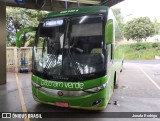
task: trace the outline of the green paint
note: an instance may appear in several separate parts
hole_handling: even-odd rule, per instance
[[[33,75],[32,76],[32,81],[33,81],[38,84],[41,85],[46,88],[61,90],[76,91],[88,89],[92,88],[97,87],[105,83],[106,83],[107,79],[107,76],[95,79],[82,81],[78,82],[67,82],[57,81],[49,80],[45,80],[37,76]],[[45,83],[46,82],[48,83]]]
[[[66,102],[69,104],[69,108],[74,108],[92,110],[102,110],[106,107],[113,92],[114,84],[114,76],[118,77],[119,74],[122,67],[123,54],[122,50],[118,47],[114,49],[113,56],[114,56],[113,63],[110,63],[109,68],[107,64],[107,70],[108,70],[106,75],[102,77],[94,79],[81,81],[77,82],[69,82],[50,80],[46,80],[37,76],[33,74],[32,77],[32,81],[37,84],[49,89],[59,90],[72,91],[77,91],[90,89],[95,88],[101,86],[106,83],[107,83],[107,87],[100,91],[96,93],[88,93],[87,95],[71,97],[63,97],[49,94],[44,92],[39,89],[32,86],[32,90],[33,96],[36,101],[48,104],[55,105],[57,101],[58,102]],[[93,6],[91,7],[86,7],[69,9],[62,11],[53,12],[48,14],[47,18],[52,18],[69,16],[78,15],[85,15],[97,13],[107,13],[109,9],[107,6]],[[114,23],[112,19],[109,19],[106,24],[105,27],[105,40],[106,44],[112,44],[114,40],[114,36],[115,36],[113,32],[114,28]],[[19,48],[21,45],[22,34],[25,33],[36,30],[37,29],[33,27],[29,27],[21,30],[16,34],[16,44]],[[92,103],[98,100],[100,99],[103,101],[99,105],[93,106],[92,107]]]
[[[61,15],[61,17],[65,16],[69,16],[72,15],[70,16],[77,15],[87,14],[102,13],[106,13],[107,12],[109,8],[106,6],[93,6],[89,7],[75,8],[69,9],[62,11],[53,12],[48,14],[47,18],[60,17]]]
[[[105,40],[106,44],[112,44],[113,42],[113,20],[111,19],[109,20],[108,20],[105,26]]]
[[[55,105],[56,102],[67,102],[69,103],[69,107],[71,108],[75,108],[93,110],[101,110],[105,109],[105,108],[107,104],[109,99],[109,95],[107,94],[108,92],[108,88],[105,89],[97,93],[87,95],[83,96],[73,97],[64,97],[54,96],[43,92],[38,89],[37,89],[33,87],[32,88],[33,95],[35,95],[38,97],[36,97],[34,96],[35,101],[36,100],[43,103]],[[102,99],[102,103],[101,104],[96,106],[92,106],[92,103],[98,100],[98,99]],[[37,93],[39,95],[36,95]]]

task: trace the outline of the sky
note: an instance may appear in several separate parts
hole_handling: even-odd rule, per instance
[[[124,1],[112,7],[113,8],[120,8],[121,10],[122,16],[124,17],[124,21],[126,22],[132,19],[133,18],[148,16],[153,22],[154,18],[158,19],[159,22],[160,20],[160,0],[124,0]]]

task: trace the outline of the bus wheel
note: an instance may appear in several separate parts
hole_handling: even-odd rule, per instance
[[[115,72],[114,79],[114,89],[118,89],[118,84],[116,82],[116,74]]]
[[[122,69],[119,71],[122,72]]]
[[[114,89],[118,89],[118,84],[115,84],[114,87]]]
[[[123,69],[123,60],[122,63],[122,67],[120,71],[121,73]]]

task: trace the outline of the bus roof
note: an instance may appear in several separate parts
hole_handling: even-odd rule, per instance
[[[60,11],[52,12],[48,14],[47,18],[57,17],[61,17],[71,15],[85,14],[100,13],[104,13],[108,11],[109,7],[105,6],[89,6],[85,7],[77,8],[68,9]]]

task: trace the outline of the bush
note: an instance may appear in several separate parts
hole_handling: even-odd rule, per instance
[[[149,46],[145,43],[137,43],[133,45],[133,47],[134,49],[139,51],[140,50],[144,50]]]
[[[158,43],[153,43],[152,46],[154,48],[158,47]]]
[[[155,56],[160,56],[160,42],[153,42],[156,43],[155,46],[157,46],[157,44],[158,44],[158,47],[154,47],[152,46],[155,44],[151,43],[138,43],[127,45],[125,45],[123,49],[124,49],[125,59],[132,59],[130,60],[139,59],[148,60],[155,59]]]
[[[160,50],[160,46],[156,48],[156,50]]]

